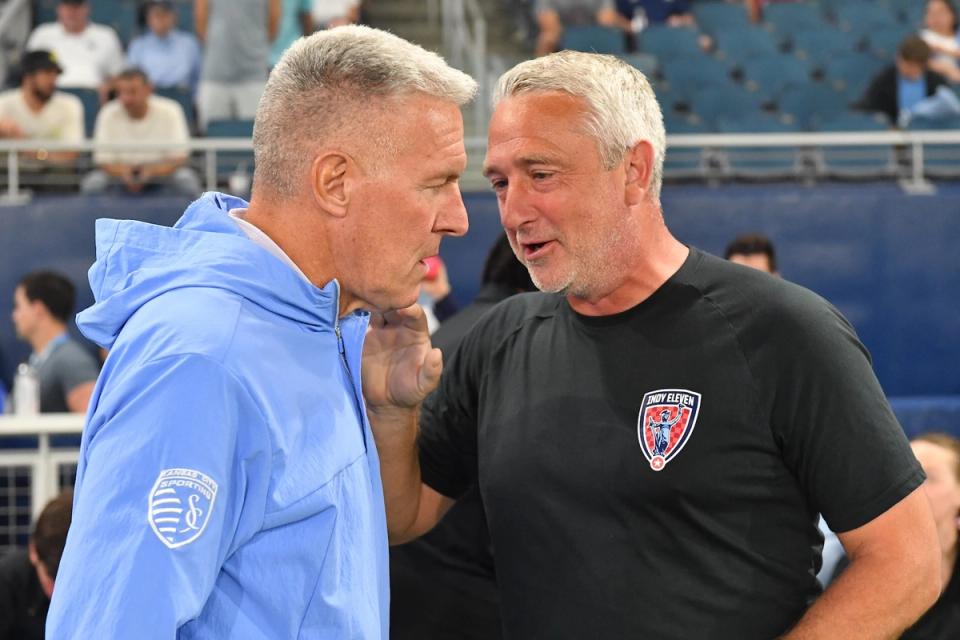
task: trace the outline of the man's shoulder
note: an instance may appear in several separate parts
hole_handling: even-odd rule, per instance
[[[20,89],[7,89],[9,90],[0,91],[0,108],[14,103],[20,99]]]
[[[32,32],[29,39],[29,43],[31,50],[37,49],[43,47],[37,46],[36,40],[43,40],[42,44],[51,43],[54,39],[63,35],[64,31],[61,25],[57,22],[48,22],[36,26]]]
[[[73,366],[78,363],[91,364],[98,367],[96,360],[93,354],[76,340],[72,338],[68,338],[61,347],[53,351],[50,356],[50,361],[51,365],[62,366]]]
[[[81,111],[83,110],[83,105],[81,100],[76,95],[63,91],[55,91],[50,101],[49,105],[58,108],[77,109]]]
[[[562,295],[556,294],[534,292],[514,295],[496,304],[479,319],[471,333],[480,336],[487,340],[499,340],[512,335],[530,324],[541,320],[553,318],[566,302]]]
[[[151,116],[165,118],[178,117],[183,115],[183,111],[181,106],[177,101],[167,97],[154,94],[149,97],[149,112]]]
[[[102,41],[111,43],[115,41],[119,42],[119,38],[116,32],[112,27],[100,23],[90,22],[84,32],[84,36]]]

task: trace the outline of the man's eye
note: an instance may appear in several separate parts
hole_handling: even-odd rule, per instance
[[[492,180],[491,183],[491,187],[496,191],[500,190],[506,187],[506,180]]]

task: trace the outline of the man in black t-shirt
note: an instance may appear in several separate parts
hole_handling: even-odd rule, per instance
[[[669,639],[876,638],[896,636],[934,602],[940,587],[937,539],[928,502],[919,488],[924,478],[850,324],[826,301],[798,286],[684,246],[666,229],[659,201],[665,138],[659,107],[643,74],[613,57],[567,51],[521,63],[499,79],[485,165],[511,245],[542,292],[512,297],[480,320],[444,367],[425,334],[422,314],[414,308],[375,318],[365,347],[364,392],[380,455],[391,541],[411,540],[426,531],[472,486],[479,486],[495,554],[505,638],[643,638]],[[815,575],[822,541],[816,525],[821,512],[852,558],[849,571],[821,596]]]

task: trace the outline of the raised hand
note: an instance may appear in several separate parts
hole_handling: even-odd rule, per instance
[[[373,413],[415,409],[429,393],[436,389],[442,369],[442,356],[440,350],[431,347],[425,314],[417,304],[404,309],[372,316],[363,352],[362,369],[363,391],[368,410]]]

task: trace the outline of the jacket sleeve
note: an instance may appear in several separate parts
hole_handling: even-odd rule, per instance
[[[201,614],[227,556],[261,527],[263,515],[263,498],[269,475],[253,466],[267,459],[264,419],[246,390],[222,365],[202,355],[171,356],[135,366],[110,367],[95,398],[96,405],[85,430],[75,494],[73,519],[57,578],[47,624],[47,638],[101,638],[174,639],[180,626]]]

